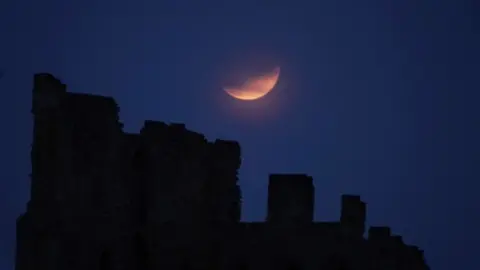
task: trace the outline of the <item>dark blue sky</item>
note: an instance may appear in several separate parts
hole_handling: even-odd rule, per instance
[[[15,219],[24,209],[28,199],[32,118],[30,114],[32,77],[35,72],[50,72],[62,79],[72,91],[114,96],[121,107],[121,117],[127,131],[138,131],[146,119],[186,123],[189,128],[206,134],[209,139],[222,138],[238,140],[242,146],[244,162],[240,174],[244,197],[244,220],[262,220],[265,214],[268,173],[274,172],[304,172],[314,176],[316,188],[316,220],[335,220],[339,218],[340,194],[359,193],[368,204],[368,223],[374,225],[390,225],[394,233],[403,235],[406,242],[423,248],[432,270],[479,269],[478,252],[480,217],[479,185],[480,175],[480,108],[479,103],[480,39],[478,20],[479,3],[474,1],[406,0],[267,1],[187,1],[91,1],[56,1],[4,0],[0,5],[0,68],[5,74],[0,80],[0,120],[3,126],[0,144],[2,167],[0,175],[0,269],[13,269]],[[226,82],[269,70],[277,64],[283,68],[277,89],[256,102],[239,102],[226,95],[220,88]]]

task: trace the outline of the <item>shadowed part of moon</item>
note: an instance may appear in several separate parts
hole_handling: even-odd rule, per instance
[[[242,86],[238,87],[226,87],[224,90],[231,96],[237,99],[244,100],[255,100],[260,98],[264,96],[270,92],[274,88],[278,81],[280,73],[280,68],[276,67],[271,73],[261,76],[248,79]]]

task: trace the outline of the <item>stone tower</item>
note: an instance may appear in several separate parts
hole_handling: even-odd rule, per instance
[[[274,174],[270,176],[268,191],[268,199],[267,222],[282,224],[307,224],[313,222],[314,200],[314,189],[312,177],[301,174]]]

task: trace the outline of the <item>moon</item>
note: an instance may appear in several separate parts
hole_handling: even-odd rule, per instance
[[[224,90],[226,93],[235,98],[241,100],[247,100],[249,101],[258,99],[266,95],[273,90],[277,83],[280,75],[280,67],[276,67],[274,70],[264,75],[250,78],[239,87],[225,87]]]

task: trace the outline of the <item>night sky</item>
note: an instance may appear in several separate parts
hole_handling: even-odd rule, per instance
[[[24,210],[29,196],[30,148],[32,136],[31,96],[33,73],[50,72],[66,83],[70,91],[112,96],[119,102],[125,131],[138,132],[146,119],[185,123],[189,129],[204,133],[210,141],[217,138],[237,140],[241,143],[243,160],[240,176],[244,199],[243,220],[260,221],[265,217],[268,173],[307,173],[314,177],[316,189],[316,219],[326,221],[339,219],[340,195],[346,193],[360,194],[367,203],[368,225],[390,225],[395,234],[403,235],[406,243],[417,245],[424,250],[429,265],[436,270],[479,270],[478,245],[480,238],[480,202],[477,189],[480,178],[480,86],[480,27],[473,22],[479,18],[480,2],[471,1],[415,0],[255,1],[149,1],[145,0],[129,1],[56,1],[6,0],[0,4],[0,92],[0,120],[2,124],[0,186],[0,269],[13,269],[15,219]],[[272,70],[277,65],[282,70],[278,86],[264,98],[251,102],[237,101],[224,93],[221,86]]]

